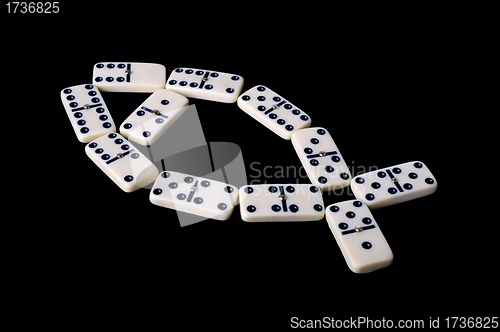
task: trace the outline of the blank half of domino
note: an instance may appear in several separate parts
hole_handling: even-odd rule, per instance
[[[393,253],[368,207],[360,201],[356,200],[350,200],[330,205],[326,209],[326,218],[329,226],[335,238],[350,269],[356,273],[364,273],[373,271],[387,266],[391,264],[393,260]]]
[[[419,161],[413,161],[366,173],[355,177],[351,182],[351,187],[353,192],[357,199],[365,203],[371,209],[375,209],[419,198],[434,193],[437,189],[437,181],[425,164]]]

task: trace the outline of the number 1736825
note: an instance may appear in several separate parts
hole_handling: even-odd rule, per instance
[[[59,2],[9,2],[6,4],[8,13],[20,13],[24,14],[25,13],[29,13],[34,14],[32,13],[44,14],[42,13],[50,14],[54,14],[59,13],[60,9],[59,6]]]

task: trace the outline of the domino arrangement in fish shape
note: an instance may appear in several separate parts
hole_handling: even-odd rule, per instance
[[[157,90],[149,97],[124,121],[120,127],[120,133],[129,140],[133,141],[142,145],[148,146],[154,143],[177,119],[182,114],[189,102],[187,98],[175,92],[163,89]]]
[[[218,181],[176,172],[164,171],[157,178],[150,193],[150,200],[153,204],[217,220],[227,220],[231,215],[237,200],[238,194],[238,189],[231,185]]]
[[[125,192],[131,192],[143,187],[154,181],[159,173],[155,165],[121,135],[116,133],[110,133],[99,138],[89,143],[85,148],[86,153],[93,162]]]
[[[98,89],[93,84],[84,84],[66,88],[61,91],[61,97],[64,107],[79,141],[85,143],[89,142],[101,136],[111,132],[115,132],[116,128],[110,113]]]
[[[116,62],[101,62],[94,65],[93,78],[93,83],[98,87],[100,91],[111,92],[153,92],[159,89],[163,89],[166,81],[166,69],[163,65],[151,63],[138,63]]]
[[[264,184],[262,185],[248,185],[240,188],[240,210],[241,218],[245,221],[251,222],[258,221],[310,221],[323,219],[324,214],[324,205],[322,195],[320,190],[317,186],[306,184],[287,184],[283,185],[275,184]]]
[[[237,75],[213,71],[199,69],[185,68],[178,68],[173,70],[168,79],[165,88],[189,97],[227,103],[234,103],[238,97],[242,89],[244,80],[241,76]]]
[[[262,85],[257,85],[244,93],[237,99],[237,104],[241,109],[275,133],[286,140],[290,140],[293,133],[298,130],[311,126],[311,119],[306,113],[270,89]]]
[[[317,127],[299,130],[293,133],[291,138],[292,143],[311,182],[323,191],[338,189],[349,185],[351,180],[351,175],[349,170],[337,147],[328,131],[325,128]]]
[[[326,218],[329,226],[337,242],[348,265],[351,270],[356,273],[364,273],[373,271],[387,266],[391,264],[393,260],[393,253],[368,207],[360,201],[356,200],[350,200],[332,204],[326,208]]]
[[[437,183],[435,178],[425,164],[419,161],[414,161],[370,172],[357,176],[352,180],[351,185],[352,190],[357,199],[364,202],[369,208],[374,209],[383,207],[407,201],[432,194],[437,190]]]

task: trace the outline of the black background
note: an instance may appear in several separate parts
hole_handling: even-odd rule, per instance
[[[499,259],[486,256],[488,250],[477,246],[478,235],[464,226],[468,217],[456,213],[462,205],[456,202],[448,166],[455,156],[451,149],[452,127],[448,116],[454,96],[454,32],[439,16],[409,16],[408,11],[380,16],[331,8],[331,12],[318,15],[319,8],[294,8],[293,13],[278,7],[266,10],[248,3],[227,13],[223,7],[197,8],[190,5],[154,7],[146,4],[131,8],[119,5],[62,4],[59,14],[4,15],[2,36],[7,60],[8,93],[21,97],[21,102],[8,105],[11,124],[21,115],[30,124],[15,135],[14,150],[30,160],[11,166],[13,174],[25,173],[18,195],[28,204],[16,210],[20,229],[11,248],[14,276],[22,284],[24,306],[48,313],[37,319],[52,324],[62,324],[57,318],[66,317],[74,324],[88,324],[94,317],[109,317],[116,322],[131,322],[144,308],[150,314],[143,324],[159,317],[164,325],[270,327],[277,330],[289,329],[291,316],[304,319],[364,317],[393,319],[424,319],[427,325],[429,317],[496,315],[491,304],[499,290],[486,267]],[[437,193],[420,199],[372,211],[395,255],[390,267],[360,276],[350,271],[325,220],[303,223],[246,223],[241,220],[238,205],[228,221],[207,220],[181,229],[174,211],[151,205],[148,189],[125,194],[94,165],[75,136],[58,95],[63,88],[91,82],[93,64],[107,61],[148,62],[164,64],[168,74],[177,67],[191,67],[237,74],[245,79],[243,91],[262,83],[293,102],[311,117],[313,125],[328,128],[348,165],[354,165],[354,177],[361,167],[384,167],[415,160],[424,161],[438,181]],[[254,161],[274,167],[301,166],[290,141],[283,140],[239,109],[236,105],[189,99],[197,108],[207,142],[235,142],[242,149],[248,176],[256,174],[247,166]],[[102,93],[117,126],[149,95],[140,93]],[[324,193],[325,206],[354,197]],[[267,183],[296,183],[297,179],[277,177]]]

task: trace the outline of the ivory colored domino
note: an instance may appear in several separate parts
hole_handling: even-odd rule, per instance
[[[368,207],[360,201],[356,200],[350,200],[330,205],[326,209],[326,218],[329,226],[335,238],[350,269],[356,273],[364,273],[369,272],[389,266],[393,260],[393,253]]]
[[[116,133],[110,133],[110,134],[102,136],[86,145],[85,150],[90,159],[114,182],[125,192],[131,192],[144,187],[155,180],[159,173],[155,165],[121,135]]]
[[[85,143],[89,142],[103,135],[116,131],[115,124],[99,90],[93,84],[84,84],[66,88],[61,91],[61,99],[72,126],[79,141]]]
[[[210,70],[187,68],[176,68],[170,75],[167,81],[165,88],[171,90],[188,97],[189,97],[227,103],[234,103],[237,99],[242,89],[244,80],[241,76],[233,74],[224,73]]]
[[[299,130],[293,133],[291,139],[292,143],[307,174],[312,183],[318,187],[323,191],[327,191],[341,188],[349,185],[351,180],[351,174],[340,152],[328,131],[325,128],[317,127]]]
[[[237,188],[228,184],[210,179],[203,178],[177,172],[165,171],[159,175],[154,184],[150,193],[150,201],[156,205],[201,216],[218,220],[227,220],[231,215],[237,200],[238,192]]]
[[[187,98],[175,92],[163,89],[157,90],[142,103],[120,126],[120,133],[128,139],[141,145],[148,146],[154,143],[179,117],[185,110],[189,103]]]
[[[324,215],[324,207],[323,200],[320,189],[314,185],[304,184],[265,184],[261,185],[248,185],[240,188],[240,210],[241,218],[245,221],[251,222],[274,221],[309,221],[322,219]]]
[[[244,111],[283,139],[290,140],[293,133],[298,130],[309,127],[311,123],[311,119],[307,114],[280,95],[268,88],[262,85],[258,85],[245,92],[238,98],[237,105]]]
[[[94,65],[93,78],[93,84],[97,86],[100,91],[111,92],[152,92],[165,87],[166,77],[166,67],[160,64],[148,63],[114,62],[101,62]]]
[[[365,203],[371,209],[379,208],[419,198],[434,193],[437,189],[437,181],[425,164],[419,161],[414,161],[370,172],[357,176],[352,180],[351,185],[352,190],[357,199]]]

